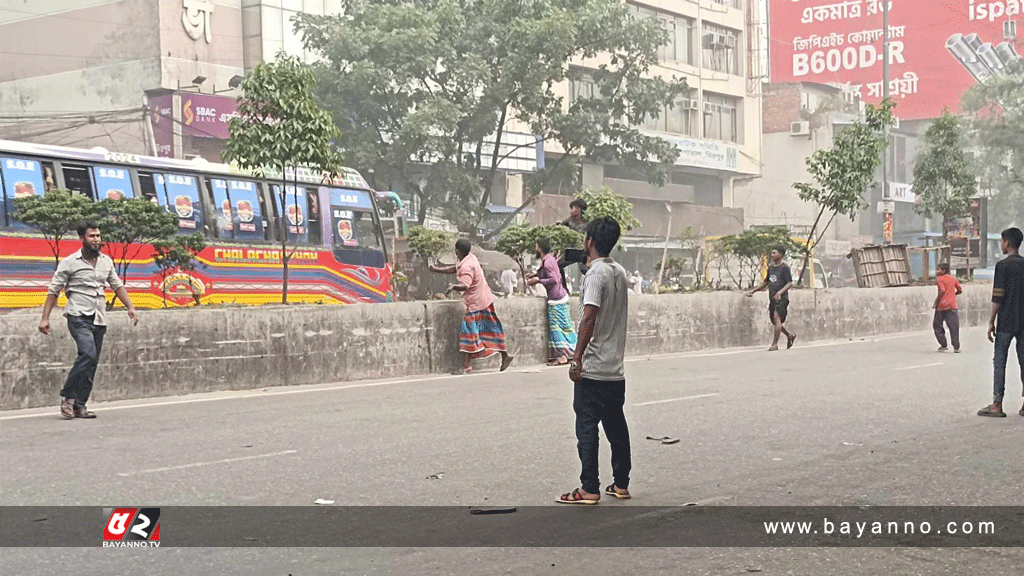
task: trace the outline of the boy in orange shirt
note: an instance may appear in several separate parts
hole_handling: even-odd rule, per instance
[[[946,263],[940,263],[938,267],[937,283],[938,289],[938,294],[934,305],[935,311],[933,323],[933,330],[940,345],[939,352],[948,350],[946,337],[943,322],[948,326],[951,340],[955,353],[960,353],[959,328],[959,321],[956,296],[962,293],[962,288],[957,278],[950,274],[950,266]]]

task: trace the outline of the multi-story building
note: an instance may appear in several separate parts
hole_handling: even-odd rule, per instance
[[[339,0],[62,0],[58,2],[26,2],[22,0],[0,0],[0,138],[85,147],[101,146],[119,152],[147,153],[182,158],[198,156],[217,161],[227,134],[227,124],[235,108],[236,89],[246,71],[281,52],[308,57],[292,30],[291,17],[298,11],[322,14],[340,11]],[[147,119],[144,108],[154,107],[157,111]]]
[[[736,191],[744,181],[761,176],[761,126],[759,37],[752,33],[760,3],[747,0],[646,0],[642,3],[627,0],[632,10],[637,16],[657,19],[668,33],[669,42],[659,50],[660,64],[651,71],[652,75],[685,77],[689,90],[657,118],[649,118],[642,130],[676,143],[682,151],[664,186],[652,186],[644,176],[619,165],[583,164],[582,185],[609,188],[629,199],[642,226],[623,239],[625,265],[651,278],[660,260],[668,237],[670,249],[680,247],[679,238],[688,227],[696,234],[716,236],[743,231],[744,221],[743,207],[736,202]],[[539,200],[531,220],[545,223],[567,216],[568,198],[543,195]],[[565,95],[570,102],[574,96],[593,89],[586,79],[565,85]],[[548,150],[548,155],[557,155],[557,150]]]

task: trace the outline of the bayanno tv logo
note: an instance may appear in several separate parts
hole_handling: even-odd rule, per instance
[[[155,548],[160,546],[160,526],[159,522],[160,508],[104,508],[104,515],[106,522],[103,532],[103,547],[130,548]]]

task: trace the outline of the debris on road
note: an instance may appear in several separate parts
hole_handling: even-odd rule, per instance
[[[315,506],[316,505],[330,505],[335,503],[335,500],[318,499],[314,501]]]
[[[444,474],[443,472],[439,472],[439,473],[428,476],[426,479],[431,480],[437,480],[442,479],[444,478]]]
[[[670,445],[679,443],[680,441],[679,439],[675,439],[668,437],[662,437],[658,438],[647,436],[646,439],[651,440],[658,441],[665,445]]]
[[[513,507],[487,506],[480,507],[472,507],[469,509],[471,514],[476,515],[505,514],[516,512],[517,508]]]

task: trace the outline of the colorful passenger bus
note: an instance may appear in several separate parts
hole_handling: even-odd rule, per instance
[[[138,251],[128,270],[126,284],[136,306],[149,308],[204,303],[262,304],[280,302],[282,289],[281,234],[286,234],[289,247],[297,247],[289,263],[289,302],[336,304],[392,302],[391,268],[374,193],[357,171],[346,169],[329,181],[303,169],[288,178],[286,206],[281,207],[280,180],[256,178],[228,165],[112,153],[99,148],[86,150],[0,140],[0,281],[0,309],[42,306],[55,261],[49,244],[38,231],[19,221],[14,199],[27,195],[42,194],[53,188],[66,188],[94,199],[144,197],[177,215],[179,234],[205,233],[211,245],[198,254],[196,271],[161,273],[154,264],[150,246]],[[75,234],[60,245],[61,258],[81,248]],[[108,243],[103,249],[117,261],[127,247]],[[285,231],[279,224],[285,215],[289,222]]]

